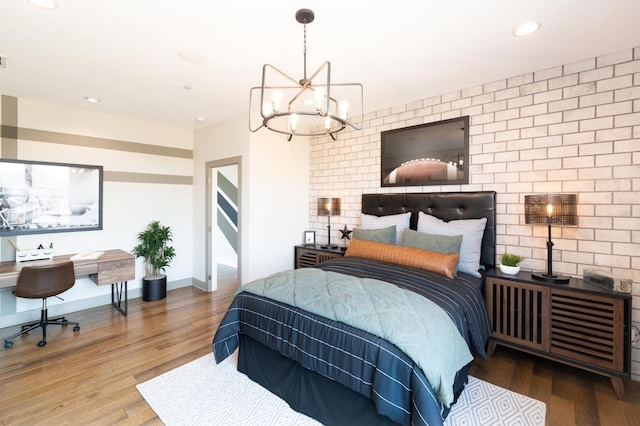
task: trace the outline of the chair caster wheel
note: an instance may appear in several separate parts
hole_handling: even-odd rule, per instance
[[[4,341],[4,348],[8,349],[12,347],[14,342],[12,341]]]
[[[38,342],[37,345],[39,347],[43,347],[48,343],[44,340],[42,340]]]
[[[76,332],[80,330],[80,326],[79,325],[75,325],[77,326],[74,326],[73,331]]]

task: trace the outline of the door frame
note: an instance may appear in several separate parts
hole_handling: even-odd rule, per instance
[[[206,248],[205,252],[206,262],[206,291],[210,292],[217,289],[217,274],[214,289],[214,277],[212,253],[214,249],[212,231],[213,223],[212,219],[214,212],[213,205],[214,201],[212,196],[213,192],[213,170],[219,167],[237,165],[238,169],[238,216],[237,221],[238,225],[237,242],[237,277],[239,284],[241,281],[242,248],[241,244],[242,214],[243,209],[242,204],[242,156],[236,156],[223,159],[211,161],[205,163],[206,171],[205,207],[206,223]]]

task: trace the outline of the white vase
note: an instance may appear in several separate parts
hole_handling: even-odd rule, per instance
[[[501,271],[505,274],[514,275],[518,274],[520,270],[520,266],[508,266],[500,264],[499,266]]]

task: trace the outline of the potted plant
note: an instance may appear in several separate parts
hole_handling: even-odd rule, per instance
[[[526,259],[520,255],[508,253],[503,253],[500,257],[500,269],[503,273],[513,275],[517,274],[520,270],[520,263]]]
[[[163,273],[175,256],[175,249],[167,244],[172,240],[172,232],[170,227],[161,225],[159,221],[156,220],[149,223],[146,228],[137,235],[139,243],[131,252],[137,257],[143,257],[145,260],[145,276],[143,279],[143,300],[150,301],[162,299],[166,297],[166,277]]]

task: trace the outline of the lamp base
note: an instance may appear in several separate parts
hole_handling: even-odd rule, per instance
[[[532,273],[531,275],[533,279],[541,281],[551,282],[552,283],[565,284],[570,282],[570,277],[562,275],[548,275],[544,273]]]
[[[324,249],[333,250],[338,248],[338,246],[329,244],[330,245],[321,245],[321,248]]]

